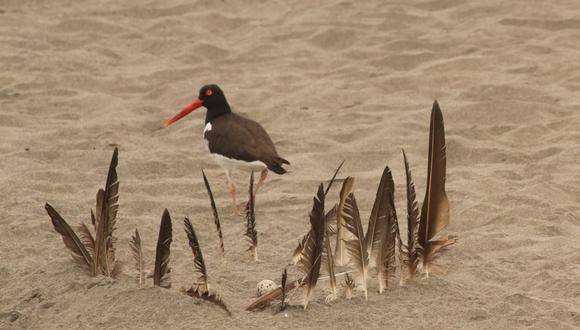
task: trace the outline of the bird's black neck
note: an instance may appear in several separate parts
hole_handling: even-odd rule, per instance
[[[205,124],[206,124],[219,117],[228,113],[231,113],[231,109],[228,103],[226,101],[226,103],[219,106],[214,106],[210,108],[208,108],[206,113]]]

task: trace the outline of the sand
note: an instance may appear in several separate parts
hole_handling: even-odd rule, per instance
[[[576,1],[333,1],[34,1],[0,0],[0,329],[103,328],[150,329],[215,328],[407,328],[434,329],[527,328],[568,329],[580,327],[580,97],[580,9]],[[368,302],[361,295],[325,304],[326,283],[321,281],[307,310],[292,308],[283,314],[244,312],[244,308],[254,299],[257,282],[266,278],[277,281],[299,239],[306,231],[312,198],[320,181],[328,179],[341,160],[347,161],[340,176],[353,175],[363,219],[367,219],[384,165],[391,166],[397,187],[396,201],[401,215],[405,209],[402,147],[412,162],[420,202],[424,196],[430,107],[434,99],[440,102],[445,118],[448,147],[448,193],[452,208],[449,232],[458,236],[460,241],[441,258],[449,267],[448,275],[432,277],[379,295],[373,274]],[[291,171],[282,177],[271,173],[256,206],[261,262],[255,263],[247,250],[243,218],[231,215],[230,198],[222,172],[207,154],[202,137],[204,109],[164,130],[161,124],[194,99],[200,86],[211,81],[220,84],[234,110],[260,122],[270,133],[281,155],[292,162]],[[126,263],[124,273],[113,282],[104,277],[92,278],[72,261],[42,206],[48,201],[74,226],[88,220],[97,189],[103,185],[114,145],[119,145],[121,190],[118,226],[118,258]],[[148,270],[152,267],[160,217],[166,207],[175,219],[171,261],[173,289],[138,288],[134,281],[128,241],[135,228],[141,230]],[[206,258],[210,283],[232,309],[232,318],[216,307],[197,302],[178,291],[193,281],[191,253],[181,225],[185,215],[195,224]],[[206,168],[223,221],[226,255],[221,256],[200,169]],[[247,189],[247,174],[234,174],[242,197]],[[328,200],[336,201],[339,192],[335,187]],[[291,268],[291,279],[299,274]]]

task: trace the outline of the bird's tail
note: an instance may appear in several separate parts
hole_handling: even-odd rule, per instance
[[[275,157],[271,163],[268,167],[268,169],[279,175],[285,174],[288,171],[282,167],[283,164],[287,164],[290,165],[290,162],[283,158],[279,157]]]

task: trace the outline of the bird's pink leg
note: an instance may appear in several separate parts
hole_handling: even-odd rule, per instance
[[[265,169],[261,171],[261,174],[257,184],[256,183],[255,189],[253,193],[253,199],[254,205],[256,201],[256,197],[259,190],[263,184],[266,178],[268,173],[268,169]],[[245,209],[247,210],[249,206],[249,201],[247,201]]]
[[[236,215],[240,215],[240,211],[237,204],[236,193],[236,189],[234,181],[232,180],[230,176],[229,171],[226,171],[226,175],[228,182],[228,186],[229,190],[232,195],[233,203],[233,214]]]
[[[263,169],[265,170],[262,170],[259,180],[256,186],[255,190],[253,194],[254,202],[255,203],[257,193],[263,184],[268,174],[268,169]]]

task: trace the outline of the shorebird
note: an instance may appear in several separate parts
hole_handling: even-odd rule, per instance
[[[268,170],[280,175],[287,173],[282,164],[290,164],[287,160],[279,156],[273,143],[267,132],[259,123],[232,112],[223,92],[216,84],[210,84],[202,87],[199,92],[198,98],[165,123],[166,127],[181,119],[196,109],[203,106],[207,109],[203,134],[209,153],[225,172],[229,190],[232,196],[234,214],[240,214],[236,199],[236,188],[231,176],[232,169],[244,169],[250,171],[262,172],[253,194],[253,199],[267,177]]]

